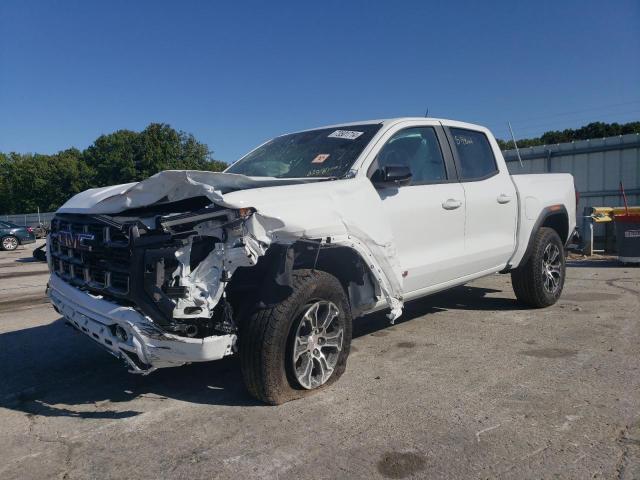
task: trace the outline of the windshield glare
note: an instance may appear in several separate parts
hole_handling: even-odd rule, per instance
[[[340,178],[346,174],[365,147],[381,127],[381,124],[364,124],[313,130],[281,136],[270,141],[248,154],[229,168],[225,172],[253,176],[262,176],[282,178],[321,177],[333,177]]]

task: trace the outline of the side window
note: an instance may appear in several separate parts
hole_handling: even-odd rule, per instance
[[[458,158],[460,171],[459,173],[461,181],[468,180],[472,180],[487,177],[497,172],[498,170],[494,155],[486,135],[480,132],[470,130],[455,128],[450,128]]]
[[[408,166],[412,173],[411,184],[432,183],[438,183],[447,179],[443,156],[434,129],[430,127],[416,127],[403,130],[395,134],[384,146],[377,157],[377,169],[386,166]]]

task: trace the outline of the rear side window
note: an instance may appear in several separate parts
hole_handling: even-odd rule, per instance
[[[498,172],[497,164],[487,137],[483,133],[475,131],[457,128],[449,128],[453,138],[454,146],[457,152],[459,172],[461,180],[474,180],[488,177]]]

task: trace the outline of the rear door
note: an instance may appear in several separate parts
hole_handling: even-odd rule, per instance
[[[411,183],[404,186],[377,188],[383,207],[383,214],[393,229],[398,258],[403,272],[403,291],[407,293],[427,288],[456,279],[463,273],[465,205],[463,188],[457,180],[452,157],[444,131],[438,123],[425,121],[425,126],[395,127],[385,138],[381,147],[368,171],[369,178],[376,169],[386,166],[408,166],[412,173]]]
[[[515,187],[504,164],[500,167],[496,159],[499,150],[495,141],[491,142],[485,132],[464,128],[451,127],[445,127],[453,153],[457,171],[464,193],[466,206],[465,215],[465,261],[467,268],[466,274],[475,274],[504,268],[515,248],[517,217],[517,201]]]

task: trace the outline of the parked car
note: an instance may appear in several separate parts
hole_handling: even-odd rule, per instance
[[[5,221],[0,221],[0,249],[10,251],[17,249],[18,246],[35,242],[36,238],[32,228],[27,226],[21,226]]]
[[[213,360],[238,353],[245,384],[252,395],[270,404],[280,404],[331,384],[345,372],[352,336],[352,318],[387,309],[391,323],[402,314],[403,303],[495,273],[510,273],[517,299],[534,309],[554,304],[561,295],[565,278],[564,246],[575,226],[575,198],[573,178],[567,174],[510,175],[497,142],[489,130],[478,125],[427,118],[402,118],[325,127],[277,137],[252,151],[221,173],[198,171],[165,171],[137,183],[88,190],[73,197],[56,212],[48,239],[49,259],[52,272],[47,292],[54,306],[72,325],[125,362],[132,372],[146,374],[156,369]]]

